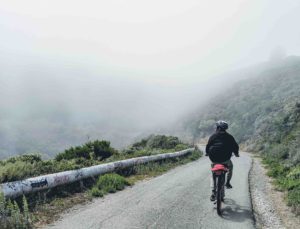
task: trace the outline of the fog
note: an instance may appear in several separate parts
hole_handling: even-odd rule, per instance
[[[107,139],[116,147],[121,148],[131,143],[136,139],[151,133],[168,131],[184,116],[232,83],[251,74],[241,74],[240,70],[270,60],[270,55],[298,55],[300,51],[300,31],[296,28],[299,21],[300,2],[296,0],[242,0],[220,1],[193,0],[179,1],[172,0],[148,1],[139,0],[83,1],[0,1],[0,153],[2,158],[12,154],[20,154],[28,152],[40,152],[51,156],[72,145],[77,145],[92,139]]]

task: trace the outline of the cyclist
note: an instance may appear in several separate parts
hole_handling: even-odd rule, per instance
[[[233,136],[226,132],[228,128],[228,123],[224,121],[220,120],[216,122],[216,129],[215,134],[211,135],[206,146],[206,156],[210,156],[209,157],[212,163],[211,165],[212,167],[216,164],[222,164],[226,166],[229,170],[227,174],[226,185],[225,183],[226,188],[232,188],[232,185],[230,183],[231,177],[232,179],[233,165],[231,159],[232,153],[234,153],[236,157],[239,157],[239,147],[235,140]],[[211,186],[212,190],[211,201],[215,200],[216,187],[216,183],[212,176]]]

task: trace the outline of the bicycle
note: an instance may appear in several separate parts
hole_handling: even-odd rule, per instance
[[[225,187],[224,189],[225,181],[225,176],[228,171],[228,169],[222,164],[215,164],[213,168],[211,170],[213,173],[213,179],[215,179],[216,185],[216,199],[214,203],[217,207],[217,212],[221,217],[222,213],[221,209],[222,207],[222,202],[224,201],[225,193]]]

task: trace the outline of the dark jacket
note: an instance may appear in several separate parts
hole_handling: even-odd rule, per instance
[[[225,131],[220,131],[218,130],[209,138],[208,143],[206,146],[206,153],[209,157],[212,162],[224,162],[230,159],[233,153],[236,155],[240,154],[239,153],[239,147],[234,138],[234,137]]]

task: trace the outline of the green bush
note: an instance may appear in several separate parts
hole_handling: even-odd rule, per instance
[[[90,194],[95,197],[103,197],[104,194],[103,191],[99,190],[97,187],[93,187],[90,191]]]
[[[116,190],[121,190],[125,188],[129,184],[125,178],[117,174],[113,173],[111,174],[106,174],[102,176],[99,177],[97,181],[96,186],[99,190],[103,191],[103,193],[112,193],[118,191]]]
[[[110,147],[110,142],[106,141],[99,141],[97,140],[93,142],[93,149],[95,157],[101,160],[108,158],[114,154],[117,151]]]
[[[188,146],[185,144],[179,143],[181,144],[177,144],[174,149],[174,151],[179,151],[187,149]]]
[[[147,140],[147,147],[154,149],[174,149],[177,145],[181,143],[178,138],[179,137],[161,135],[151,135]]]
[[[103,160],[111,156],[116,153],[118,152],[110,146],[110,142],[106,141],[101,141],[97,140],[93,142],[89,142],[81,146],[72,147],[68,149],[63,152],[56,155],[55,159],[56,161],[60,161],[64,159],[67,160],[78,158],[88,159],[92,159]]]
[[[300,211],[299,207],[300,205],[300,188],[296,188],[298,189],[294,189],[288,192],[287,199],[288,205],[297,208],[298,211],[296,211],[299,215]]]
[[[130,185],[128,181],[123,176],[113,173],[111,174],[106,174],[99,177],[96,183],[89,192],[92,196],[97,197],[101,197],[106,194],[109,193],[115,193],[116,191],[123,190],[126,186]]]
[[[14,163],[10,162],[4,164],[6,165],[1,166],[0,169],[0,183],[6,182],[19,180],[25,178],[23,177],[28,177],[32,176],[36,174],[37,167],[37,163],[30,163],[16,160]]]
[[[300,180],[300,166],[299,166],[292,168],[288,174],[287,177]]]
[[[188,145],[181,142],[178,137],[173,136],[159,135],[150,135],[150,136],[140,141],[135,143],[128,149],[123,152],[131,154],[137,151],[146,150],[155,150],[153,149],[162,150],[172,150],[174,151],[181,150],[185,149],[189,147]]]
[[[41,156],[42,155],[36,154],[25,154],[23,155],[12,157],[3,162],[8,163],[14,163],[18,161],[20,161],[30,163],[38,162],[42,161]]]
[[[148,139],[143,139],[139,142],[137,142],[132,145],[134,148],[139,148],[137,149],[141,148],[145,148],[147,145]]]
[[[197,160],[201,157],[203,156],[203,152],[199,149],[197,147],[195,151],[194,151],[189,155],[187,159],[191,160],[192,161]]]
[[[287,171],[287,169],[282,165],[278,163],[273,163],[267,173],[270,176],[276,178],[281,177],[286,175]]]

